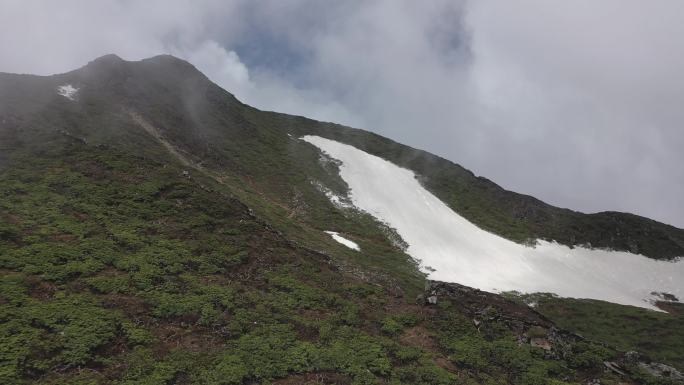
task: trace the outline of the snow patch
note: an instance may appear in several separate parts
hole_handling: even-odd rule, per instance
[[[332,202],[336,207],[341,208],[352,208],[353,206],[349,200],[336,194],[330,189],[325,186],[321,183],[317,181],[310,182]]]
[[[357,243],[343,237],[336,232],[330,231],[324,231],[328,234],[336,241],[351,249],[358,251],[360,251],[360,248]]]
[[[349,197],[353,205],[393,227],[408,244],[407,253],[418,261],[430,279],[459,283],[484,290],[499,292],[516,290],[527,293],[547,292],[566,297],[595,299],[658,310],[651,302],[655,293],[667,292],[681,299],[684,295],[684,261],[669,262],[656,260],[632,253],[579,247],[571,248],[557,243],[540,240],[534,245],[521,245],[481,229],[456,213],[421,186],[413,172],[345,144],[315,136],[304,136],[302,139],[316,146],[329,156],[340,161],[340,175],[350,188]]]
[[[73,87],[70,83],[65,85],[59,86],[57,89],[58,94],[70,100],[75,100],[75,97],[78,91],[78,88]]]

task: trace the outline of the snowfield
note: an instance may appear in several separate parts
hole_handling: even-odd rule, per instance
[[[350,188],[350,198],[353,204],[394,228],[408,244],[407,253],[417,260],[430,279],[458,283],[484,290],[498,292],[515,290],[526,293],[549,292],[565,297],[588,298],[658,310],[651,302],[657,298],[652,292],[669,292],[681,300],[684,296],[684,260],[673,262],[659,261],[626,252],[570,247],[540,240],[535,247],[518,244],[483,230],[466,220],[421,186],[411,171],[345,144],[315,136],[306,136],[302,139],[314,145],[331,157],[342,162],[339,173]]]
[[[360,248],[357,243],[343,237],[336,232],[330,231],[324,231],[328,234],[336,241],[351,249],[358,251],[360,251]]]
[[[65,97],[66,98],[71,100],[75,100],[76,93],[78,92],[78,88],[73,87],[70,83],[65,85],[59,86],[57,89],[58,94]]]

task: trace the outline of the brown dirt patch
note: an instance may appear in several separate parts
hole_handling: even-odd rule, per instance
[[[51,241],[55,242],[66,243],[73,243],[78,240],[78,237],[72,234],[65,233],[61,233],[59,234],[54,234],[49,237]]]
[[[105,308],[115,308],[121,310],[129,318],[136,319],[150,313],[150,306],[142,298],[134,296],[118,294],[110,294],[103,297],[102,303]]]
[[[447,359],[443,357],[438,357],[434,360],[436,364],[437,365],[448,371],[453,373],[457,373],[458,372],[458,368],[452,362]]]
[[[434,338],[430,332],[425,328],[421,326],[417,326],[406,329],[398,339],[403,343],[412,346],[417,347],[434,352],[438,350],[437,344],[434,340]]]
[[[684,315],[684,303],[674,302],[661,301],[657,301],[655,305],[660,309],[674,315]]]
[[[12,214],[5,214],[1,217],[8,223],[14,225],[18,225],[22,223],[22,221],[20,217],[16,215]]]
[[[310,373],[298,375],[293,375],[273,382],[273,384],[282,385],[303,385],[326,384],[346,385],[351,384],[351,378],[342,374],[331,372],[318,372],[314,373]]]
[[[33,298],[41,300],[48,300],[52,298],[57,290],[57,287],[52,283],[44,281],[37,277],[28,277],[27,281],[29,288],[29,295]]]
[[[160,356],[164,356],[171,351],[179,348],[194,352],[210,352],[222,345],[223,340],[218,334],[212,333],[210,329],[194,326],[185,327],[180,325],[172,324],[162,324],[151,327],[152,332],[159,342],[154,347],[155,353]]]

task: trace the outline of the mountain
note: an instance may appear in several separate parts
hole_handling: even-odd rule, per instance
[[[435,384],[512,383],[516,384],[569,383],[669,383],[679,381],[676,370],[658,361],[684,369],[684,319],[678,299],[682,264],[675,259],[684,255],[684,230],[630,214],[616,213],[581,214],[503,189],[449,161],[362,130],[251,108],[213,83],[188,63],[167,55],[130,63],[110,54],[72,72],[51,76],[0,74],[0,377],[2,383],[238,384],[242,383]],[[573,266],[566,262],[541,268],[549,259],[566,257],[601,267],[589,281],[564,282],[552,272],[572,268],[583,278],[594,266]],[[548,291],[567,296],[576,285],[597,299],[667,310],[663,313],[598,301],[572,300],[533,292]],[[536,275],[523,277],[525,282],[549,282],[547,286],[522,287],[509,273],[526,262]],[[490,277],[506,277],[510,286],[487,287]],[[420,217],[426,210],[412,194],[418,194],[437,214]],[[616,284],[588,285],[603,280],[611,266]],[[505,291],[517,288],[530,294],[505,293],[505,297],[477,289]],[[444,226],[453,226],[454,233],[442,233]],[[523,302],[536,301],[537,311]],[[370,180],[371,171],[385,170]]]

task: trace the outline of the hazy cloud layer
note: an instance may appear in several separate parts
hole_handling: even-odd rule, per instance
[[[247,103],[261,107],[365,128],[449,158],[515,191],[531,194],[554,204],[584,211],[616,210],[629,211],[684,227],[684,90],[683,3],[677,0],[652,2],[622,0],[578,1],[401,1],[240,0],[232,1],[43,1],[9,0],[0,3],[0,71],[47,74],[73,69],[102,54],[115,53],[129,61],[168,52],[191,61],[209,77]]]

